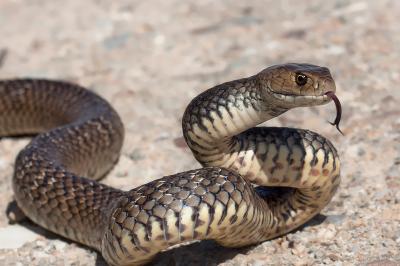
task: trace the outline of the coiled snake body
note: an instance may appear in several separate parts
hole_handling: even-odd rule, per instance
[[[294,107],[320,105],[331,101],[326,92],[335,93],[335,84],[327,68],[304,64],[285,64],[268,68],[254,76],[221,84],[202,93],[189,104],[183,117],[183,134],[188,145],[204,168],[167,176],[126,192],[102,184],[94,180],[103,176],[118,159],[124,136],[123,124],[114,109],[102,98],[79,86],[58,81],[40,80],[5,80],[0,82],[0,135],[4,136],[39,133],[19,154],[16,160],[13,187],[17,204],[32,221],[51,231],[100,251],[108,263],[114,265],[133,265],[146,263],[160,251],[178,243],[202,239],[214,239],[223,246],[239,247],[267,240],[286,233],[301,225],[318,213],[331,199],[339,184],[340,164],[336,150],[327,139],[311,131],[291,128],[267,128],[254,126],[277,116]],[[274,187],[266,190],[263,186]],[[251,183],[259,185],[256,189]]]

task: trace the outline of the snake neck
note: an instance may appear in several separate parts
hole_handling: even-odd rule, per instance
[[[209,161],[219,158],[228,150],[233,146],[239,143],[243,137],[239,134],[250,128],[254,127],[287,111],[287,108],[280,107],[273,103],[273,99],[266,99],[263,95],[261,87],[258,81],[255,77],[250,77],[224,83],[211,88],[194,98],[188,106],[183,117],[183,134],[188,145],[191,149],[196,159],[205,166],[214,165]]]

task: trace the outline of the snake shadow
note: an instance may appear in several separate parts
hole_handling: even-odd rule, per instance
[[[162,252],[155,257],[155,259],[146,265],[151,266],[184,266],[189,265],[194,266],[217,265],[228,260],[233,258],[239,254],[246,254],[251,248],[251,246],[249,247],[237,249],[223,247],[211,240],[205,240],[181,246]],[[106,266],[107,264],[100,254],[96,261],[96,266]]]
[[[219,244],[212,240],[205,240],[180,246],[160,253],[156,257],[152,262],[146,265],[157,266],[182,266],[186,265],[197,266],[214,266],[227,261],[241,254],[244,255],[248,254],[257,245],[253,245],[241,248],[228,248],[220,246]],[[327,216],[318,213],[316,216],[306,223],[298,228],[289,233],[293,233],[300,231],[307,227],[311,227],[316,226],[322,223],[326,220]],[[107,264],[99,254],[96,261],[96,266],[106,266]],[[282,237],[281,236],[275,239]]]

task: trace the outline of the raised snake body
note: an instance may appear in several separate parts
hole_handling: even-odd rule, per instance
[[[311,131],[291,128],[267,128],[255,126],[295,107],[325,104],[330,101],[327,92],[335,93],[335,84],[327,68],[304,64],[285,64],[268,68],[254,76],[221,84],[202,93],[189,104],[183,117],[183,134],[194,155],[204,168],[167,176],[126,192],[105,185],[86,177],[97,179],[103,176],[117,161],[124,137],[123,124],[114,109],[102,98],[79,86],[58,81],[40,80],[6,80],[0,82],[0,136],[40,133],[16,158],[13,187],[17,204],[30,219],[44,228],[98,250],[110,265],[133,265],[146,263],[159,252],[179,243],[201,239],[213,239],[227,247],[239,247],[267,240],[292,230],[313,217],[330,201],[340,182],[340,164],[336,150],[327,139]],[[283,187],[265,190],[262,186]],[[250,182],[261,186],[254,189]]]

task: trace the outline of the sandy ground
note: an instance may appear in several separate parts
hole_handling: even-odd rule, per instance
[[[123,189],[129,189],[162,176],[199,167],[188,149],[182,143],[180,121],[186,105],[198,93],[218,83],[254,74],[267,66],[287,62],[308,62],[329,67],[337,83],[338,93],[343,105],[342,136],[326,121],[335,118],[334,105],[293,110],[267,124],[308,128],[321,133],[332,140],[339,151],[343,166],[341,187],[331,203],[306,226],[283,237],[244,249],[225,249],[210,241],[193,244],[166,252],[157,258],[155,265],[400,265],[400,79],[400,1],[234,1],[130,1],[92,0],[88,1],[14,0],[0,0],[0,78],[25,77],[42,77],[69,80],[86,86],[108,99],[121,115],[126,127],[126,138],[120,161],[104,182]],[[12,198],[11,179],[15,155],[30,140],[5,138],[0,141],[0,223],[0,265],[105,265],[104,260],[96,252],[47,232],[28,222],[15,226],[10,226],[4,212]]]

